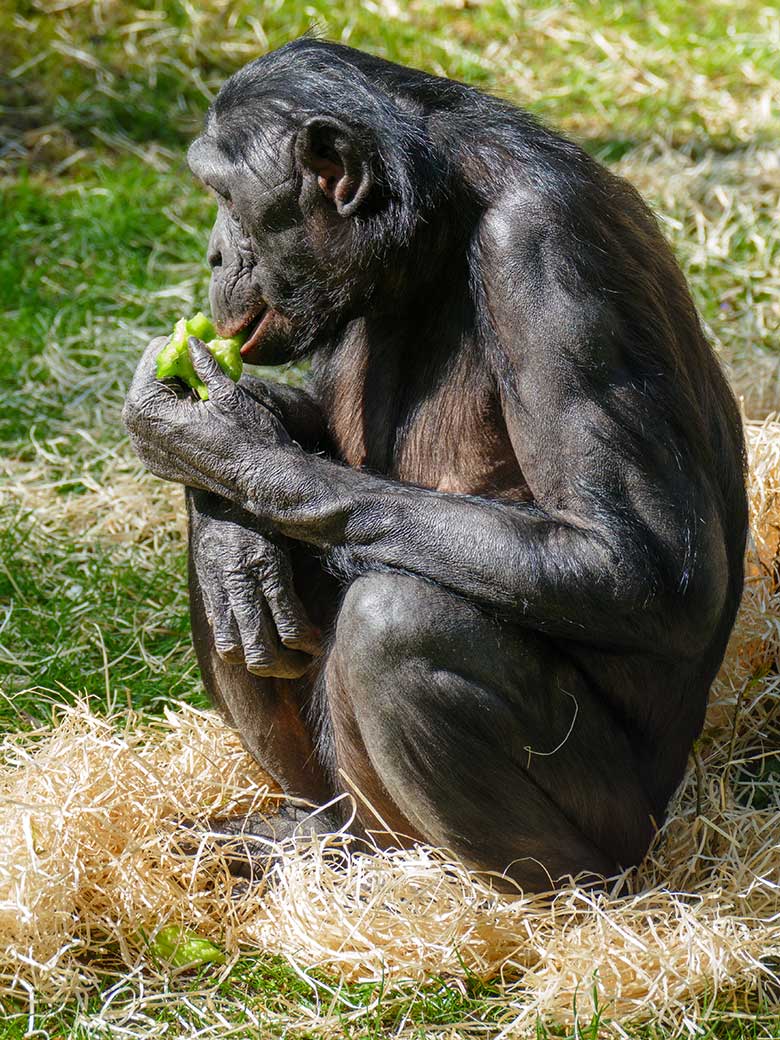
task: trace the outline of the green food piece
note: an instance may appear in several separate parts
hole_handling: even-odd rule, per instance
[[[188,333],[186,319],[180,319],[176,324],[171,337],[157,356],[157,366],[156,373],[158,379],[178,378],[197,391],[199,396],[204,400],[208,398],[208,392],[205,386],[197,375],[189,355],[187,344]]]
[[[171,337],[157,356],[157,379],[178,378],[196,391],[201,400],[207,400],[209,395],[207,387],[196,373],[190,357],[187,342],[189,336],[194,336],[204,341],[224,372],[236,382],[240,378],[243,366],[240,349],[247,337],[242,333],[230,338],[217,338],[213,323],[202,312],[198,312],[194,317],[177,321]]]
[[[186,321],[187,333],[207,342],[216,336],[216,330],[210,319],[202,312],[198,312],[191,318]]]
[[[199,937],[194,931],[175,925],[168,925],[160,930],[149,945],[151,952],[157,957],[170,963],[172,967],[199,966],[210,963],[223,964],[227,961],[224,953],[210,941]]]
[[[245,337],[232,337],[230,338],[214,338],[207,344],[208,348],[217,361],[224,372],[232,379],[237,382],[242,374],[243,362],[240,351]]]

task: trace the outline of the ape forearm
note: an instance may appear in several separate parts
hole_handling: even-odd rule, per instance
[[[657,603],[653,611],[647,608],[655,587],[651,566],[620,534],[572,524],[525,503],[515,505],[415,488],[360,472],[295,451],[270,452],[240,490],[243,507],[273,523],[280,532],[329,552],[338,564],[355,571],[385,566],[419,574],[510,618],[553,634],[614,644],[641,644],[658,635]],[[586,631],[581,618],[588,617]]]

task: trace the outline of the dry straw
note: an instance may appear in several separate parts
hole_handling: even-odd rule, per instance
[[[780,776],[772,769],[780,739],[778,652],[780,645],[780,422],[748,423],[752,530],[745,597],[726,661],[712,693],[706,726],[667,823],[638,874],[619,879],[608,895],[567,888],[553,899],[501,897],[458,865],[425,848],[380,855],[342,855],[339,839],[297,847],[277,863],[273,884],[248,890],[238,887],[203,827],[193,833],[198,855],[180,849],[178,821],[274,806],[267,782],[216,716],[180,706],[158,722],[133,717],[98,719],[86,703],[64,710],[54,730],[4,738],[0,800],[0,993],[50,1006],[103,992],[103,1005],[91,1018],[105,1027],[133,1020],[137,1036],[150,1009],[179,1000],[176,983],[147,946],[159,929],[172,923],[193,929],[234,955],[240,950],[280,954],[303,973],[317,965],[343,981],[382,979],[391,1000],[394,985],[445,976],[456,986],[469,973],[501,980],[492,1002],[502,1036],[533,1034],[537,1018],[566,1023],[599,1010],[615,1032],[649,1019],[689,1033],[715,1009],[718,1017],[753,1014],[775,1001],[780,945]],[[287,1031],[338,1032],[350,1009],[338,995],[318,1012],[286,1010]],[[202,1035],[227,1035],[217,1010]],[[202,983],[213,987],[231,970],[230,962]],[[464,1023],[456,1035],[478,1035],[486,1026]],[[105,990],[107,973],[123,983]]]

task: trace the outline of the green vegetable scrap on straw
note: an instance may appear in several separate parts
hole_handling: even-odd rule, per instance
[[[167,962],[173,967],[195,967],[207,964],[223,964],[227,961],[225,955],[217,946],[188,929],[175,925],[168,925],[161,929],[150,943],[149,948],[153,955]]]

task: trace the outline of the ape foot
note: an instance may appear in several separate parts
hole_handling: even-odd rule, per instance
[[[201,830],[201,841],[197,843],[188,837],[179,842],[179,848],[189,854],[196,854],[204,843],[221,848],[230,873],[233,877],[245,879],[251,887],[266,879],[274,866],[282,861],[285,848],[288,852],[297,843],[309,842],[313,838],[334,833],[340,829],[341,822],[333,811],[312,809],[311,804],[292,800],[280,804],[273,814],[254,813],[243,816],[210,818],[204,830],[202,824],[182,822],[187,831]]]

